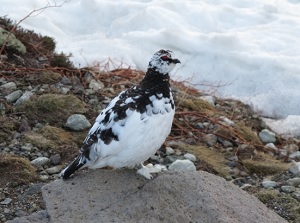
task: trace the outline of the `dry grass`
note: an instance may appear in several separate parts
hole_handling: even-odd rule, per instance
[[[28,159],[23,158],[10,155],[6,154],[5,155],[0,153],[0,166],[1,170],[0,187],[9,186],[16,186],[36,181],[38,179],[37,177],[36,170],[32,165]]]

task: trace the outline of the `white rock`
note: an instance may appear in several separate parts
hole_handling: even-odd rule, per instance
[[[293,186],[281,186],[281,190],[286,193],[291,193],[295,191],[297,189]]]
[[[54,174],[59,173],[62,169],[63,168],[59,165],[57,166],[51,167],[46,169],[46,172],[49,174]]]
[[[70,116],[69,116],[65,125],[68,128],[75,131],[81,131],[86,129],[90,127],[91,127],[91,123],[87,120],[85,116],[80,114],[74,114]]]
[[[184,157],[189,160],[193,162],[197,161],[196,160],[196,157],[194,155],[190,153],[186,153],[185,155],[184,153]]]
[[[11,203],[12,199],[10,198],[4,198],[6,199],[1,202],[0,203],[0,204],[5,205],[7,205]]]
[[[215,107],[215,98],[212,96],[202,96],[199,98],[207,102],[214,107]]]
[[[50,163],[50,159],[46,157],[39,157],[31,161],[31,165],[32,164],[37,167],[43,167],[41,166],[46,165]]]
[[[14,91],[8,95],[6,96],[5,97],[5,98],[8,103],[12,103],[14,102],[22,96],[22,92],[21,90],[18,90]]]
[[[273,188],[277,186],[277,183],[274,181],[266,180],[262,182],[262,186],[265,188]]]
[[[92,79],[89,84],[89,88],[90,88],[96,91],[101,89],[104,88],[104,84],[102,82],[98,81],[97,81],[94,79]]]
[[[166,147],[166,155],[171,155],[175,153],[174,149],[170,147]]]
[[[10,92],[14,91],[17,87],[15,83],[13,82],[10,82],[6,83],[0,86],[0,91],[6,91]]]
[[[28,101],[33,94],[31,91],[25,91],[21,97],[17,100],[15,104],[16,106],[21,104],[26,101]]]
[[[298,158],[300,158],[300,151],[296,151],[298,152],[295,152],[289,155],[289,158],[293,159]]]
[[[196,171],[196,168],[193,162],[189,160],[178,160],[174,161],[169,167],[169,170],[174,171]]]
[[[297,162],[293,161],[294,166],[293,164],[293,166],[289,168],[289,170],[292,174],[296,175],[300,174],[300,162]]]
[[[291,186],[298,187],[300,184],[300,177],[297,177],[287,180],[287,184]]]
[[[276,141],[275,133],[270,131],[267,129],[263,129],[259,134],[260,139],[265,143],[275,143]]]
[[[235,124],[233,121],[224,116],[221,116],[220,118],[224,123],[225,125],[230,126],[234,126]]]

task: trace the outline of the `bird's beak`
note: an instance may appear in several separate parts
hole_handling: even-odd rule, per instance
[[[177,59],[173,59],[172,62],[173,63],[177,64],[178,63],[182,63]]]

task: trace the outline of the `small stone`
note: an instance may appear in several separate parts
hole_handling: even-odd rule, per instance
[[[196,168],[193,162],[189,160],[176,160],[176,161],[172,163],[169,167],[169,170],[174,171],[196,171]]]
[[[11,203],[12,201],[12,199],[10,198],[5,198],[4,200],[0,202],[1,205],[7,205]]]
[[[286,181],[288,185],[292,186],[297,187],[300,185],[300,177],[294,177],[296,178],[289,179]]]
[[[159,162],[160,160],[159,156],[154,155],[149,158],[154,161]]]
[[[60,81],[62,84],[67,85],[71,85],[72,83],[68,77],[62,77]]]
[[[300,151],[296,151],[298,152],[295,152],[289,155],[289,158],[293,159],[300,158]]]
[[[189,153],[185,153],[187,154],[184,154],[184,158],[185,158],[193,162],[197,161],[196,160],[196,158],[193,154]]]
[[[277,186],[277,183],[274,181],[267,180],[262,182],[262,186],[267,189],[269,188],[273,188]]]
[[[272,143],[267,143],[265,146],[265,148],[270,148],[276,151],[277,150],[279,149]]]
[[[5,97],[5,98],[8,103],[12,103],[14,102],[22,96],[22,92],[21,90],[17,90],[15,91],[14,91],[6,96]]]
[[[98,81],[97,81],[94,79],[92,79],[89,84],[89,88],[90,88],[96,91],[100,90],[100,89],[104,88],[104,84],[102,82]]]
[[[233,121],[224,116],[221,116],[220,118],[223,122],[225,125],[230,126],[234,126],[235,124]]]
[[[49,178],[49,176],[47,175],[42,175],[38,177],[43,181],[47,181]]]
[[[32,95],[33,97],[33,93],[30,91],[25,91],[21,97],[16,101],[15,105],[17,106],[25,102],[26,101],[28,101],[31,97]]]
[[[208,134],[204,136],[203,139],[205,143],[209,146],[214,146],[217,142],[217,136],[213,134]]]
[[[222,147],[229,148],[227,147],[232,147],[233,145],[230,141],[221,139],[222,138],[218,138],[218,141],[224,146]]]
[[[294,176],[295,174],[295,176],[300,174],[300,162],[297,162],[293,161],[294,165],[293,166],[289,168],[289,172],[291,172]]]
[[[50,161],[51,165],[56,165],[60,164],[61,160],[61,158],[60,154],[56,154],[54,155],[53,155],[50,157]]]
[[[172,163],[176,161],[178,158],[179,157],[175,156],[169,155],[170,156],[166,156],[164,160],[164,162],[168,163]]]
[[[202,96],[199,98],[207,102],[214,107],[215,107],[215,98],[212,96]]]
[[[27,152],[31,152],[33,148],[33,145],[30,143],[26,143],[25,145],[21,146],[21,151]]]
[[[295,191],[296,190],[294,186],[281,186],[281,190],[286,193],[291,193]]]
[[[3,92],[4,94],[8,94],[12,92],[17,89],[17,87],[15,83],[13,82],[10,82],[6,83],[0,86],[0,92]]]
[[[294,191],[296,192],[292,192],[294,193],[292,194],[294,198],[298,201],[300,201],[300,191]]]
[[[259,134],[259,136],[262,141],[262,142],[267,143],[275,143],[276,141],[275,133],[270,131],[267,129],[263,129]]]
[[[174,149],[170,147],[166,147],[166,155],[171,155],[175,153]]]
[[[45,165],[48,165],[50,163],[50,159],[46,157],[39,157],[31,161],[31,165],[32,164],[37,167],[41,167]]]
[[[61,170],[62,169],[61,166],[53,166],[55,167],[48,168],[47,167],[46,172],[51,175],[54,174],[59,173]]]
[[[90,127],[91,127],[91,123],[87,120],[85,116],[80,114],[74,114],[70,116],[69,116],[65,125],[68,128],[75,131],[81,131],[86,129]]]
[[[200,122],[196,124],[195,127],[195,128],[200,129],[204,129],[204,125]]]

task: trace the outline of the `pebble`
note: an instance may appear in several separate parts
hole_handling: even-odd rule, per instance
[[[293,161],[294,166],[293,164],[293,166],[289,168],[289,172],[291,172],[294,176],[295,174],[295,176],[300,174],[300,162],[297,162]]]
[[[22,92],[21,90],[17,90],[15,91],[14,91],[6,96],[5,97],[5,98],[8,103],[12,103],[14,102],[22,96]]]
[[[10,198],[5,198],[4,200],[0,202],[1,205],[7,205],[11,203],[12,201],[12,199]]]
[[[294,177],[296,178],[289,179],[286,181],[288,185],[292,186],[297,187],[300,185],[300,177]]]
[[[170,147],[166,147],[166,155],[171,155],[175,153],[174,149]]]
[[[43,181],[47,181],[49,178],[49,176],[47,175],[40,175],[39,178]]]
[[[185,158],[193,162],[197,161],[196,160],[196,158],[193,154],[189,153],[185,153],[187,154],[184,154],[184,158]]]
[[[74,114],[70,116],[69,116],[66,123],[65,122],[65,127],[66,127],[74,131],[81,131],[89,128],[90,126],[91,128],[91,123],[87,120],[85,116],[80,114]]]
[[[212,96],[202,96],[199,98],[207,102],[214,107],[215,107],[215,98]]]
[[[56,154],[51,156],[50,157],[50,161],[51,165],[54,165],[55,166],[61,163],[61,158],[60,154]]]
[[[295,191],[297,189],[293,186],[281,186],[281,190],[286,193],[291,193]]]
[[[100,89],[104,88],[104,84],[102,82],[98,81],[97,81],[94,79],[92,79],[89,84],[89,88],[90,88],[96,91],[100,90]]]
[[[266,180],[262,182],[262,186],[267,189],[269,188],[273,188],[277,186],[277,183],[274,181]]]
[[[208,134],[203,137],[203,141],[209,146],[214,146],[217,142],[217,136],[213,134]]]
[[[289,158],[293,159],[300,158],[300,151],[296,151],[298,152],[295,152],[289,155]]]
[[[193,162],[189,160],[178,160],[174,161],[169,167],[169,170],[174,171],[196,171],[196,168]]]
[[[48,168],[47,167],[46,172],[51,175],[53,174],[60,173],[60,172],[62,168],[61,166],[56,166]]]
[[[26,143],[25,145],[21,146],[21,151],[27,152],[31,152],[33,148],[33,145],[30,143]]]
[[[6,83],[0,86],[0,91],[7,93],[11,93],[12,91],[16,90],[17,86],[14,82],[10,82]]]
[[[30,91],[25,91],[21,97],[15,102],[16,107],[17,106],[25,102],[26,101],[28,101],[33,95],[34,94]]]
[[[31,161],[31,165],[32,164],[37,167],[41,167],[45,165],[48,165],[50,163],[50,159],[46,157],[39,157]]]
[[[263,129],[259,134],[259,136],[262,141],[262,142],[267,143],[275,143],[276,141],[275,133],[270,131],[271,130],[265,129]]]
[[[230,126],[234,126],[235,124],[233,121],[224,116],[221,116],[220,118],[223,122],[225,125]]]

